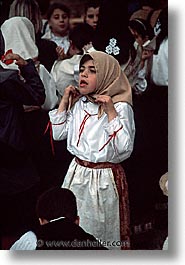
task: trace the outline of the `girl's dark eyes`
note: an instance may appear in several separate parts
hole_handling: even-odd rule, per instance
[[[95,17],[99,17],[99,15],[97,14],[87,14],[87,16],[89,19],[93,19]]]
[[[87,17],[91,19],[95,17],[94,15],[87,15]]]
[[[55,15],[54,18],[55,19],[59,19],[61,17],[59,15]],[[63,15],[62,18],[62,19],[66,19],[68,16],[67,15]]]
[[[96,73],[96,70],[93,68],[88,68],[88,72],[91,73]],[[85,68],[81,67],[79,70],[80,74],[81,73],[85,71]]]

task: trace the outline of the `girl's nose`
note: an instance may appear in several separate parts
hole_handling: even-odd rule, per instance
[[[88,72],[89,71],[85,70],[81,73],[82,76],[87,77],[88,76]]]
[[[64,21],[64,19],[61,15],[60,20],[60,21]]]
[[[94,16],[94,22],[98,22],[98,16]]]

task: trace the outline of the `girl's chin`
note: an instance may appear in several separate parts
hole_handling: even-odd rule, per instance
[[[79,88],[79,93],[82,95],[87,95],[89,93],[87,91],[83,91],[85,90],[81,88]]]

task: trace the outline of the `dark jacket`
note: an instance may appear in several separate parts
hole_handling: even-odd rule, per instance
[[[85,232],[82,228],[74,223],[70,220],[66,218],[64,218],[41,226],[40,225],[38,229],[35,233],[37,237],[37,250],[105,250],[108,248],[103,247],[100,243],[94,236],[90,234]]]
[[[42,65],[43,64],[49,72],[50,72],[55,61],[56,59],[57,61],[58,57],[56,50],[57,46],[55,42],[45,39],[40,38],[42,37],[37,37],[36,40],[36,44],[38,48],[39,53],[38,58],[38,59]]]
[[[24,122],[24,112],[23,105],[35,105],[39,106],[43,104],[45,99],[45,90],[32,60],[28,60],[28,64],[20,69],[24,81],[20,79],[18,71],[14,70],[5,69],[0,66],[0,158],[0,192],[7,193],[18,192],[33,184],[34,180],[31,181],[30,176],[33,172],[32,171],[28,172],[31,164],[27,165],[29,158],[29,151],[27,150],[26,137]],[[19,183],[19,187],[17,187],[16,183]]]
[[[17,71],[13,70],[7,70],[0,67],[0,142],[4,143],[8,146],[10,146],[18,150],[24,150],[23,122],[24,112],[23,105],[35,105],[39,106],[43,104],[45,99],[45,94],[43,85],[32,61],[30,59],[29,64],[21,68],[21,73],[25,80],[25,83],[22,79],[21,81]]]

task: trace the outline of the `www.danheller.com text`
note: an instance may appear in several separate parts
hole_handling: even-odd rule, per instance
[[[99,247],[101,246],[109,248],[110,247],[122,247],[129,246],[129,242],[125,241],[104,241],[100,240],[96,241],[90,241],[89,239],[80,241],[80,240],[66,241],[55,241],[57,240],[49,241],[45,241],[41,239],[37,241],[37,247],[40,248],[44,246],[48,247],[46,248],[59,247],[69,248],[94,247]]]

